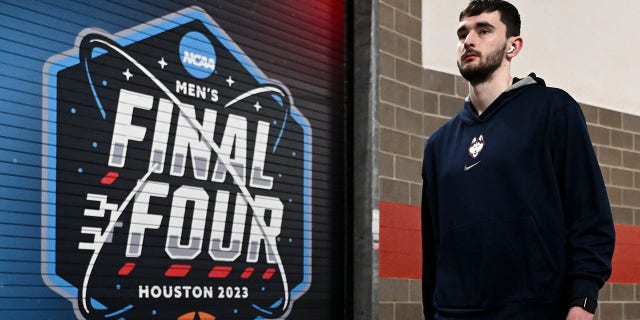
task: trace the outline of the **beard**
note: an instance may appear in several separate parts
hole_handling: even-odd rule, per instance
[[[486,57],[486,61],[480,60],[480,63],[476,66],[466,66],[466,68],[463,68],[460,61],[457,62],[458,69],[463,77],[472,85],[476,85],[485,82],[490,79],[493,73],[501,66],[502,60],[506,52],[506,48],[503,45],[502,48],[490,53]]]

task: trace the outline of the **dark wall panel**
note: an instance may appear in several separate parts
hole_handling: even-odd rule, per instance
[[[347,214],[347,112],[345,104],[345,4],[341,1],[0,1],[0,319],[333,319],[342,318],[346,308],[345,242]]]

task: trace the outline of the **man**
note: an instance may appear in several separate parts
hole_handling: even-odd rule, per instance
[[[592,320],[599,290],[610,275],[614,241],[614,230],[609,203],[602,177],[579,105],[565,91],[546,87],[544,81],[532,74],[522,79],[511,78],[510,64],[523,48],[519,13],[513,5],[501,0],[473,0],[459,16],[457,64],[463,77],[469,81],[470,91],[462,110],[433,134],[428,141],[424,152],[422,213],[423,235],[423,300],[426,319],[527,320]]]

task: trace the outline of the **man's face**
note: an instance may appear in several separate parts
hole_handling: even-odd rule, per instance
[[[458,40],[458,53],[457,64],[460,71],[461,75],[473,85],[487,81],[497,69],[501,67],[505,59],[506,46],[507,42],[506,35],[506,25],[500,19],[500,13],[497,11],[487,13],[486,12],[476,16],[466,17],[460,22],[457,32]]]

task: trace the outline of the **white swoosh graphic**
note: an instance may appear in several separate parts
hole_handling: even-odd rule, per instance
[[[482,161],[479,161],[469,166],[464,165],[466,166],[464,166],[464,171],[467,171],[479,164]]]

